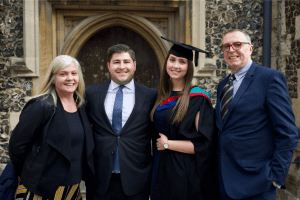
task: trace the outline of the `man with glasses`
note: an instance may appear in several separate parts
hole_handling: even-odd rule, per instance
[[[222,49],[225,61],[231,69],[231,74],[219,83],[217,92],[216,121],[219,133],[219,150],[218,154],[219,166],[219,183],[221,199],[249,199],[254,200],[271,199],[275,200],[277,188],[284,188],[286,178],[294,151],[298,144],[298,135],[293,112],[290,103],[289,94],[287,90],[287,83],[285,77],[281,72],[265,67],[258,65],[251,60],[253,49],[249,35],[240,30],[236,30],[228,33],[224,36]]]

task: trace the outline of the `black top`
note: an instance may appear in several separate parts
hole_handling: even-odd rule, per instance
[[[159,150],[158,152],[156,147],[154,153],[154,158],[152,170],[151,186],[150,193],[151,198],[152,198],[156,180],[158,170],[160,154],[160,152]],[[163,109],[159,111],[155,110],[153,117],[153,120],[156,127],[159,132],[160,133],[164,134],[164,123],[163,125],[165,114],[168,109]],[[172,91],[170,97],[175,96],[175,94],[178,92],[176,91]],[[173,110],[173,107],[172,108]],[[156,141],[155,142],[156,144]]]
[[[67,177],[63,185],[67,186],[80,183],[80,182],[82,178],[82,165],[83,157],[84,135],[84,131],[80,117],[78,112],[77,111],[73,113],[64,112],[66,113],[66,115],[68,124],[70,129],[71,135],[72,158],[71,163],[71,167]]]
[[[157,111],[155,111],[153,116],[153,120],[157,129],[158,129],[159,133],[164,133],[164,129],[163,125],[164,127],[163,121],[165,114],[167,110],[168,109],[163,109],[159,111],[155,110]],[[170,97],[171,97],[175,96],[177,92],[180,92],[178,91],[172,91]],[[173,107],[172,108],[173,110]]]

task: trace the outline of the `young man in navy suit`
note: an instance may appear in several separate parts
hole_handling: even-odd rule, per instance
[[[133,80],[134,73],[136,69],[136,64],[135,53],[127,45],[119,44],[109,48],[107,54],[107,66],[112,80],[96,85],[88,86],[86,90],[87,110],[93,128],[95,145],[94,156],[96,178],[97,182],[94,196],[94,200],[148,200],[150,191],[150,172],[152,163],[151,148],[150,140],[151,141],[152,134],[158,134],[156,129],[150,119],[150,114],[157,96],[158,90],[149,88]]]
[[[249,35],[241,31],[237,30],[228,33],[224,36],[222,49],[225,61],[231,69],[231,74],[219,83],[217,92],[216,121],[219,133],[219,151],[218,155],[219,167],[219,186],[222,199],[235,199],[268,200],[276,198],[276,192],[277,188],[284,188],[286,178],[294,151],[298,144],[298,135],[293,112],[290,103],[285,76],[281,72],[265,67],[258,65],[251,60],[253,49]]]

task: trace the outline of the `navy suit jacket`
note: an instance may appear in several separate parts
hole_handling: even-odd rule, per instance
[[[284,185],[294,151],[298,144],[298,135],[293,112],[290,103],[285,76],[280,72],[266,67],[260,66],[253,62],[250,68],[231,102],[224,124],[222,123],[220,107],[220,99],[223,88],[229,77],[227,77],[219,83],[217,92],[216,121],[219,133],[219,140],[218,144],[219,150],[219,176],[222,176],[223,181],[226,193],[232,198],[242,199],[264,192],[269,189],[273,181],[280,185]]]
[[[156,129],[153,123],[150,119],[150,113],[153,107],[159,90],[150,88],[136,82],[135,82],[135,104],[131,114],[119,134],[116,133],[111,124],[106,114],[104,103],[110,82],[108,81],[97,85],[88,86],[86,90],[87,110],[90,121],[93,127],[95,146],[94,154],[96,179],[97,183],[96,187],[97,193],[101,195],[105,194],[108,188],[113,168],[115,153],[117,145],[119,149],[120,165],[121,174],[120,172],[123,189],[126,195],[134,195],[148,189],[150,194],[150,173],[152,164],[151,143],[152,134],[154,135],[158,134]]]

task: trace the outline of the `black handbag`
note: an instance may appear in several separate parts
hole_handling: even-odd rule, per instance
[[[9,162],[6,166],[0,177],[0,199],[3,200],[14,200],[15,191],[16,191],[18,184],[17,176],[16,175],[11,162]]]

